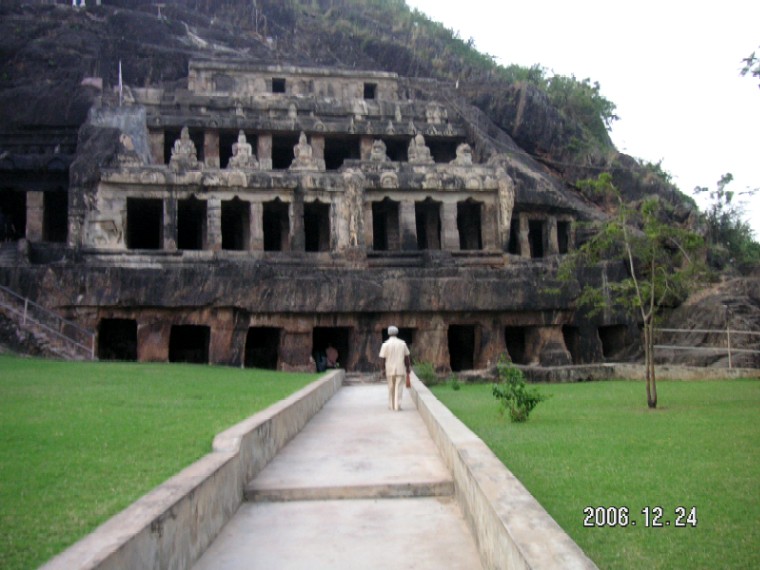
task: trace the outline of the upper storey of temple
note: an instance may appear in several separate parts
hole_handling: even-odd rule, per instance
[[[385,101],[394,101],[398,99],[398,76],[394,73],[363,71],[347,71],[334,68],[320,68],[285,66],[264,66],[235,62],[192,60],[189,65],[188,86],[189,91],[198,95],[212,96],[265,97],[282,95],[299,96],[313,96],[317,98],[347,102],[357,99]]]

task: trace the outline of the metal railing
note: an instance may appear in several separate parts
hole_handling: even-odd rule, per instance
[[[63,341],[83,354],[91,360],[95,360],[95,334],[73,322],[68,320],[6,287],[0,285],[0,306],[17,317],[22,326],[34,326]]]
[[[732,347],[732,335],[749,335],[760,336],[760,331],[732,330],[729,325],[724,329],[657,329],[656,333],[693,334],[707,334],[726,335],[726,341],[725,346],[693,346],[671,345],[655,344],[654,349],[681,350],[724,353],[728,354],[728,365],[729,369],[733,368],[733,354],[760,354],[760,350],[739,348]]]

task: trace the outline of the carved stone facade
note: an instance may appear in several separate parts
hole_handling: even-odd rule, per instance
[[[51,271],[31,268],[41,276],[34,288],[74,319],[98,331],[100,358],[126,358],[144,361],[183,360],[294,370],[314,369],[315,356],[329,344],[338,347],[340,363],[350,370],[375,370],[384,328],[394,323],[411,345],[415,358],[430,361],[443,371],[490,367],[504,351],[519,363],[553,365],[592,360],[601,354],[601,342],[583,340],[585,321],[578,321],[571,300],[547,293],[556,258],[573,248],[576,212],[565,206],[546,207],[520,198],[520,182],[508,173],[512,158],[501,154],[482,164],[475,158],[486,154],[461,116],[442,102],[410,99],[394,74],[314,68],[252,66],[220,61],[192,61],[186,89],[132,88],[133,107],[96,109],[91,115],[91,145],[81,141],[69,188],[67,248],[77,259]],[[27,200],[27,237],[34,242],[44,232],[44,205],[34,196]],[[103,127],[117,126],[120,136],[113,158],[98,158]],[[76,282],[84,273],[89,276],[85,290]]]

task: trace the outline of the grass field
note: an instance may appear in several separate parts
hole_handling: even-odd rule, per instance
[[[659,409],[647,410],[643,382],[607,382],[540,386],[540,392],[552,396],[536,408],[526,424],[513,424],[499,413],[490,385],[464,385],[458,391],[445,384],[433,388],[435,395],[476,432],[601,569],[760,569],[760,381],[739,380],[699,382],[658,382]],[[628,507],[629,526],[609,526],[606,510],[598,520],[606,526],[584,527],[585,507]],[[676,507],[685,507],[687,516],[695,506],[697,524],[676,529]],[[644,508],[662,507],[661,527],[645,526]],[[657,511],[650,510],[650,523],[655,517]]]
[[[210,452],[213,438],[218,433],[308,384],[317,376],[208,366],[104,363],[70,363],[0,356],[0,568],[5,570],[34,568],[200,457]]]

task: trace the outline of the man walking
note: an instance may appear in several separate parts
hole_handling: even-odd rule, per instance
[[[385,370],[389,392],[389,409],[396,411],[400,411],[404,384],[411,370],[410,355],[409,349],[404,341],[398,338],[398,328],[391,325],[388,329],[389,338],[382,345],[379,355],[380,358],[384,360]]]

